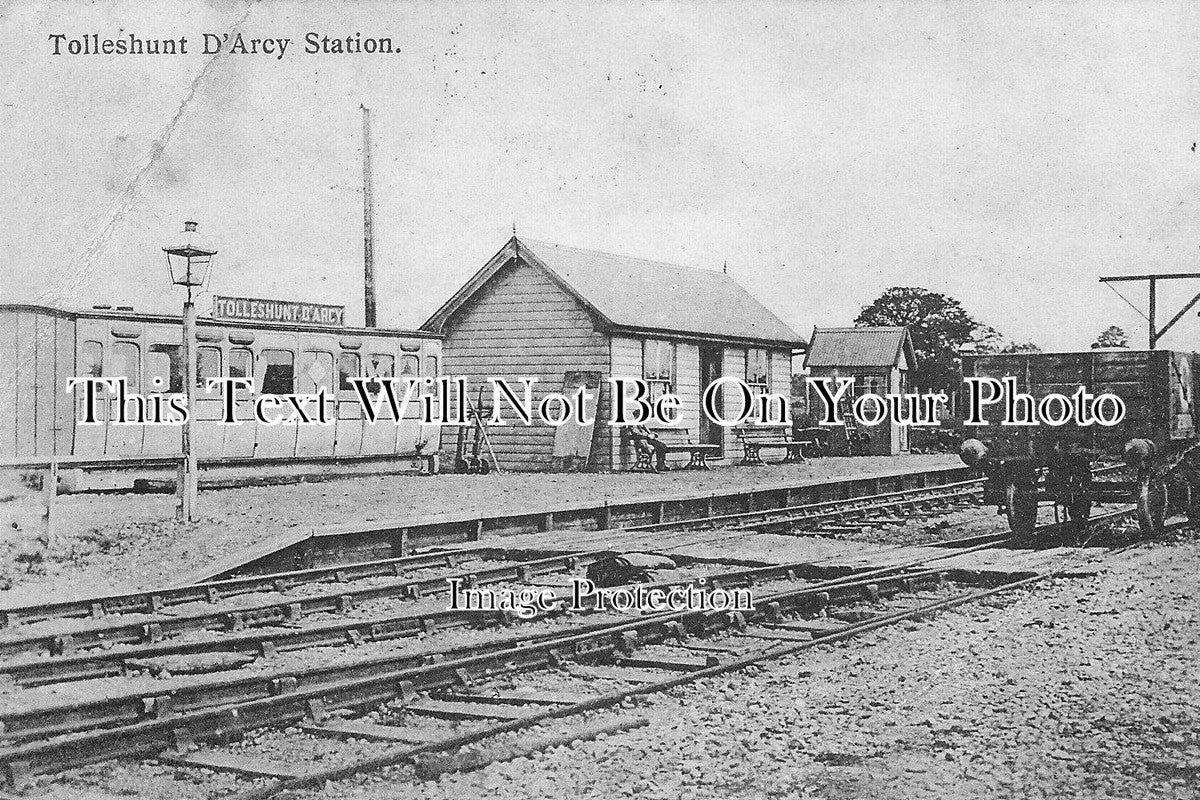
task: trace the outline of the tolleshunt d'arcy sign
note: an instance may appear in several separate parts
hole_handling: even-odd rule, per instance
[[[282,323],[321,325],[333,327],[345,327],[345,307],[312,303],[275,300],[214,296],[212,315],[214,319],[226,319]]]

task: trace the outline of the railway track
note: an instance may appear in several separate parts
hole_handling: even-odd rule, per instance
[[[947,581],[978,584],[982,576],[936,570],[936,561],[1012,541],[1007,533],[945,541],[941,555],[834,576],[809,563],[731,570],[709,577],[705,587],[755,586],[760,590],[753,615],[702,612],[648,615],[629,620],[572,615],[561,621],[537,619],[515,634],[510,627],[478,641],[438,646],[435,634],[457,624],[510,625],[514,620],[501,614],[452,619],[445,611],[398,615],[389,622],[363,620],[289,631],[237,632],[220,644],[201,643],[199,652],[254,650],[267,666],[167,687],[136,678],[128,686],[81,701],[31,704],[28,708],[11,707],[0,714],[6,743],[0,755],[10,785],[21,785],[33,776],[118,757],[160,755],[186,763],[205,761],[188,750],[196,743],[229,740],[248,730],[305,723],[306,736],[353,736],[372,741],[408,741],[402,750],[388,749],[376,757],[400,762],[548,720],[611,705],[611,695],[575,703],[536,703],[516,714],[518,698],[495,696],[496,702],[468,698],[485,680],[529,674],[548,667],[599,668],[606,664],[637,669],[639,663],[653,663],[684,673],[664,680],[664,686],[703,676],[708,669],[735,669],[746,658],[716,645],[699,661],[694,654],[705,649],[689,638],[731,632],[770,643],[757,659],[817,634],[831,636],[831,628],[803,620],[925,589],[944,587]],[[506,717],[501,725],[431,738],[417,742],[406,740],[401,729],[360,720],[351,725],[329,711],[360,711],[382,705],[407,713],[455,719]],[[129,651],[46,655],[6,664],[10,676],[32,683],[85,679],[130,662]],[[308,650],[318,641],[356,645],[368,637],[395,638],[417,634],[434,644],[406,652],[368,656],[310,666],[297,662],[270,667],[285,649]],[[586,561],[577,556],[557,556],[465,574],[476,582],[529,580],[537,569],[577,568]],[[139,643],[141,658],[184,653],[198,643]],[[660,657],[637,662],[637,651],[668,644],[692,654],[692,660]],[[794,516],[798,525],[833,510],[806,508]],[[777,524],[779,508],[771,519],[740,519],[746,527]],[[906,498],[857,498],[863,508]],[[262,777],[272,770],[213,764]],[[401,580],[370,590],[396,593]],[[317,594],[319,604],[342,595]],[[661,584],[669,586],[697,581],[695,577]],[[1064,529],[1053,525],[1041,530],[1043,536]],[[853,635],[854,624],[832,633]],[[757,633],[737,633],[749,624]]]
[[[677,520],[636,526],[629,529],[641,531],[702,530],[719,528],[779,533],[819,533],[821,524],[836,520],[842,523],[858,521],[895,521],[892,512],[939,512],[975,503],[985,479],[976,478],[941,485],[778,508],[715,515],[699,520]]]
[[[0,662],[0,672],[25,687],[127,674],[138,671],[137,664],[176,655],[210,653],[246,653],[256,657],[320,646],[341,646],[417,636],[462,627],[512,626],[522,620],[511,612],[467,610],[433,610],[428,607],[403,614],[358,618],[353,620],[287,628],[268,625],[256,631],[245,631],[203,641],[185,640],[116,648],[108,647],[70,654],[52,651],[50,659],[40,652],[36,656]],[[735,588],[752,587],[773,580],[828,580],[871,571],[867,568],[834,567],[808,562],[793,563],[701,573],[689,578],[653,584],[665,589],[699,581],[711,587]],[[589,560],[572,556],[537,559],[537,566],[570,568],[591,562],[608,551],[598,551]],[[975,536],[943,542],[943,546],[959,548],[994,543],[1004,535]],[[515,569],[506,566],[499,571],[507,578],[527,580],[534,575],[523,563]],[[477,572],[454,576],[473,586],[483,585]],[[23,641],[44,644],[44,636]],[[15,729],[10,723],[5,730],[11,737]],[[293,621],[299,623],[303,615],[296,615]],[[445,577],[426,580],[444,581]]]
[[[95,619],[124,614],[152,614],[171,607],[196,602],[214,603],[243,595],[272,591],[279,592],[314,583],[339,583],[367,578],[402,575],[408,571],[430,567],[449,566],[474,558],[499,557],[498,548],[479,547],[454,550],[441,550],[409,556],[317,568],[248,576],[137,592],[96,596],[56,602],[12,607],[0,609],[0,630],[56,619]]]
[[[607,546],[588,551],[519,561],[504,561],[505,551],[494,547],[472,547],[360,563],[266,575],[253,575],[195,585],[5,609],[6,628],[0,634],[0,671],[27,685],[64,679],[123,674],[123,660],[192,652],[258,652],[410,635],[443,626],[464,624],[462,615],[427,613],[380,613],[367,617],[355,610],[372,603],[418,599],[447,592],[449,577],[473,586],[493,585],[572,572],[612,553]],[[720,529],[743,532],[757,528],[779,532],[843,515],[866,520],[872,515],[917,508],[930,511],[972,500],[978,489],[978,480],[934,487],[692,521],[695,527],[682,527],[680,522],[631,528],[659,552],[704,541],[693,537],[667,539],[663,535]],[[195,633],[222,633],[222,642],[204,644],[170,642]],[[344,619],[303,630],[287,630],[314,614]],[[454,568],[484,558],[503,563],[450,573],[433,571],[436,567]],[[611,533],[599,532],[592,537],[572,537],[586,547],[592,541],[602,543]],[[333,590],[314,589],[333,583]]]
[[[7,635],[3,631],[56,619],[100,620],[121,615],[153,615],[176,606],[200,603],[215,605],[241,596],[268,593],[282,593],[315,584],[344,584],[370,578],[400,577],[412,571],[434,567],[451,567],[473,559],[505,559],[505,550],[497,546],[472,546],[439,550],[405,556],[265,574],[253,574],[186,585],[126,593],[95,596],[55,602],[0,608],[0,641]],[[948,484],[757,511],[753,511],[629,526],[621,531],[646,533],[699,531],[726,528],[731,530],[780,529],[847,516],[853,518],[923,506],[932,512],[978,495],[982,478]],[[603,541],[606,531],[572,533],[573,542]],[[0,642],[0,656],[6,654]],[[538,568],[532,561],[526,566]]]
[[[615,643],[609,658],[618,666],[603,675],[625,684],[611,691],[567,702],[552,694],[541,701],[523,702],[521,697],[538,698],[538,694],[477,686],[458,689],[454,696],[481,705],[522,703],[523,714],[434,742],[416,742],[416,737],[365,758],[280,779],[238,793],[234,800],[263,800],[285,790],[296,791],[391,766],[410,763],[414,768],[410,777],[420,780],[435,778],[446,772],[471,770],[501,760],[518,757],[548,746],[589,738],[599,732],[618,732],[646,724],[646,720],[627,718],[570,728],[564,735],[538,737],[526,743],[505,745],[487,750],[465,751],[464,747],[548,722],[613,708],[634,697],[666,691],[685,684],[795,654],[812,647],[842,641],[900,622],[976,601],[1037,582],[1062,572],[1066,566],[1012,578],[996,586],[950,591],[942,598],[910,593],[944,581],[944,574],[935,572],[899,577],[899,590],[892,575],[872,582],[852,581],[843,586],[848,589],[860,588],[878,612],[836,628],[818,627],[815,632],[804,622],[788,622],[788,616],[812,610],[796,601],[804,592],[783,592],[768,597],[765,609],[745,619],[730,619],[726,625],[699,625],[699,633],[707,639],[722,637],[696,648],[708,654],[703,666],[683,653],[662,652],[649,657],[638,656],[638,647],[648,649],[656,644],[652,638]],[[1092,528],[1130,520],[1133,508],[1101,514],[1090,522]],[[687,651],[689,627],[681,635],[678,628],[667,629],[658,642],[674,639],[671,650]],[[638,668],[656,667],[661,677],[640,677]],[[1057,522],[1038,531],[1043,536],[1067,527]],[[726,643],[731,639],[759,641],[748,647]],[[900,599],[900,605],[878,610],[881,601]],[[727,660],[711,655],[716,652],[732,654]],[[835,616],[828,604],[823,613]],[[853,594],[841,597],[853,604]],[[811,639],[798,635],[812,633]]]

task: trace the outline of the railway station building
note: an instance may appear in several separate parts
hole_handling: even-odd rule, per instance
[[[869,393],[879,395],[904,393],[908,391],[908,373],[916,364],[916,356],[908,329],[903,326],[815,328],[804,361],[811,377],[852,378],[854,383],[843,399],[846,413],[856,397]],[[868,437],[864,455],[897,455],[910,451],[909,432],[906,426],[889,421],[874,427],[864,427],[859,431]],[[810,410],[819,409],[822,403],[809,382],[807,404]]]
[[[513,237],[420,327],[425,331],[443,336],[444,375],[466,378],[471,398],[490,404],[492,390],[486,379],[491,375],[517,385],[521,378],[536,377],[534,403],[552,391],[571,395],[581,384],[597,391],[595,427],[509,424],[487,428],[488,439],[501,469],[523,471],[564,469],[625,470],[635,464],[634,448],[622,429],[609,425],[612,399],[608,376],[644,379],[657,394],[669,391],[681,397],[681,428],[655,431],[664,441],[680,440],[719,446],[718,456],[728,463],[743,458],[734,430],[714,424],[701,411],[702,388],[723,375],[742,379],[756,392],[789,395],[793,355],[804,351],[805,341],[724,272],[696,269]],[[729,417],[736,414],[734,392],[724,392],[719,401]],[[442,452],[454,452],[453,428],[447,428],[442,437]],[[677,467],[688,462],[686,453],[671,457]]]

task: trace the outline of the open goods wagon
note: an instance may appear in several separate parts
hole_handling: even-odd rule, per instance
[[[1153,350],[1099,349],[1085,352],[964,356],[962,377],[990,377],[1032,397],[1034,404],[1053,393],[1072,399],[1082,386],[1090,395],[1112,394],[1124,404],[1124,416],[1113,425],[1081,424],[1074,417],[1065,424],[1004,425],[1006,402],[981,406],[982,425],[974,428],[978,437],[963,442],[962,461],[986,474],[984,502],[996,504],[1014,532],[1025,533],[1035,528],[1039,505],[1054,504],[1065,520],[1087,520],[1094,502],[1136,503],[1141,530],[1148,535],[1160,530],[1168,513],[1185,510],[1192,520],[1200,519],[1200,429],[1195,402],[1200,374],[1196,353]],[[1098,464],[1123,460],[1127,469],[1094,472]],[[1061,403],[1051,404],[1057,413]]]

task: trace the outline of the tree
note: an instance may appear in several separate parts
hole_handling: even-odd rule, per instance
[[[1129,344],[1128,336],[1124,330],[1118,326],[1112,325],[1100,333],[1095,341],[1092,345],[1093,348],[1110,347],[1123,348],[1128,348]]]
[[[958,349],[965,344],[974,344],[978,352],[994,352],[1001,347],[1001,336],[997,331],[973,318],[958,301],[945,295],[917,287],[891,287],[869,305],[865,306],[853,323],[858,327],[881,326],[908,326],[918,363],[911,373],[911,385],[926,390],[955,390],[959,381]]]
[[[1042,352],[1041,347],[1032,342],[1019,343],[1017,342],[1010,342],[998,352],[1005,354],[1036,353]]]

